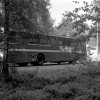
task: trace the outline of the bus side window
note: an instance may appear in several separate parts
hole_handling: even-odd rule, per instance
[[[32,38],[29,39],[29,44],[36,44],[36,39]]]
[[[66,42],[66,44],[67,46],[71,46],[71,41],[68,39]]]
[[[41,44],[47,44],[47,36],[45,35],[39,34],[40,45]]]
[[[11,32],[13,33],[10,33],[8,39],[9,43],[17,43],[17,38],[15,34],[16,33]]]
[[[62,45],[62,39],[60,38],[58,38],[58,45]]]
[[[12,37],[9,38],[9,43],[17,43],[17,42],[16,38]]]
[[[38,44],[39,42],[38,34],[33,34],[31,35],[33,36],[28,39],[30,45],[31,44]]]
[[[66,46],[66,40],[67,39],[63,38],[62,43],[63,46]]]
[[[52,39],[52,45],[56,45],[57,44],[56,37],[53,36]]]
[[[52,37],[51,36],[47,36],[47,41],[48,45],[52,45]]]

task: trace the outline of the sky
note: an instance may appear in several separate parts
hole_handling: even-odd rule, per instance
[[[82,3],[84,0],[76,0],[80,2],[80,4],[76,4],[73,2],[71,1],[77,1],[75,0],[50,0],[51,6],[50,12],[51,16],[55,21],[55,25],[54,23],[55,26],[59,24],[60,23],[62,18],[62,14],[66,11],[71,11],[75,8],[83,5],[83,3]],[[85,0],[86,1],[90,4],[93,0]]]

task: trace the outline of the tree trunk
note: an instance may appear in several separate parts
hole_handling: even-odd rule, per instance
[[[4,0],[5,8],[5,18],[4,29],[4,33],[5,37],[4,38],[4,52],[3,65],[2,74],[3,74],[5,78],[7,78],[9,74],[8,67],[8,41],[9,27],[9,0]]]

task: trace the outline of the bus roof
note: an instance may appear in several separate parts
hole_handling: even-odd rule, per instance
[[[33,35],[39,35],[52,36],[57,37],[68,38],[75,39],[73,37],[69,37],[56,35],[45,34],[41,34],[37,33],[39,34],[34,34],[31,32],[24,31],[18,32],[14,31],[10,31],[10,33],[25,33],[29,33],[30,36],[30,34]],[[28,34],[27,34],[27,35],[28,35]]]
[[[34,34],[32,32],[22,31],[20,32],[11,31],[10,33],[29,33],[29,35],[28,34],[25,34],[26,36],[29,36],[31,34],[31,35],[44,35],[44,36],[51,36],[51,37],[66,38],[66,39],[78,40],[78,41],[86,41],[86,36],[77,37],[76,39],[75,37],[66,37],[66,36],[59,36],[59,35],[50,35],[50,34]],[[24,34],[23,35],[24,35]]]

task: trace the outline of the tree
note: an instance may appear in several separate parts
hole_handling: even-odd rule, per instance
[[[25,31],[25,30],[35,33],[41,32],[39,33],[44,34],[49,34],[50,31],[49,28],[53,28],[53,24],[51,23],[49,11],[49,7],[50,5],[49,0],[9,0],[9,22],[10,30],[17,31]],[[4,25],[5,24],[1,25],[4,26]]]
[[[0,27],[4,26],[4,8],[3,1],[1,0],[0,3]]]
[[[8,67],[8,41],[9,27],[9,0],[3,0],[5,1],[1,2],[5,4],[5,15],[4,28],[5,28],[4,31],[4,37],[5,35],[4,40],[4,49],[3,47],[4,51],[4,55],[3,62],[2,74],[3,74],[5,79],[7,79],[9,74]]]
[[[73,32],[72,27],[72,23],[69,18],[66,19],[64,18],[63,17],[60,25],[56,27],[57,32],[58,31],[56,35],[70,36],[72,36],[72,30]]]
[[[76,34],[80,34],[81,38],[82,33],[85,33],[86,29],[87,30],[89,31],[88,35],[85,36],[86,39],[90,39],[89,38],[94,36],[97,37],[97,42],[98,40],[97,45],[97,50],[98,50],[99,38],[99,34],[100,30],[99,30],[100,28],[98,28],[98,23],[100,26],[100,20],[99,22],[100,18],[100,0],[94,0],[92,4],[90,5],[89,6],[88,2],[84,1],[83,0],[84,6],[77,8],[76,8],[71,12],[67,11],[67,13],[66,11],[64,15],[66,19],[67,18],[70,18],[72,20],[73,24],[73,28],[74,28],[76,29],[78,33]],[[93,23],[88,27],[84,24],[88,21],[90,21]],[[79,4],[79,2],[75,1],[73,1],[77,4]],[[84,13],[80,14],[80,11]],[[97,34],[98,32],[98,36]],[[98,53],[98,51],[96,52]]]
[[[75,28],[78,32],[78,34],[82,35],[80,34],[86,31],[84,30],[89,30],[89,34],[90,36],[92,32],[93,33],[97,31],[95,27],[96,27],[97,18],[93,15],[94,10],[96,12],[94,13],[99,12],[99,8],[95,6],[92,5],[94,4],[89,5],[88,2],[84,1],[83,0],[84,6],[77,8],[75,8],[72,12],[66,11],[64,15],[65,19],[66,17],[69,18],[70,18],[73,23],[73,28]],[[88,21],[91,21],[92,23],[93,24],[89,27],[87,27],[85,23]],[[80,3],[76,1],[72,1],[75,2],[77,4],[78,4]],[[81,11],[84,13],[82,14],[78,13]]]
[[[49,4],[49,1],[45,0],[1,0],[2,6],[1,10],[5,12],[3,13],[2,11],[0,14],[2,17],[0,17],[0,18],[4,19],[4,22],[2,23],[1,24],[2,27],[4,27],[4,39],[3,37],[4,45],[4,51],[3,72],[6,77],[8,76],[8,52],[9,42],[8,37],[10,37],[9,35],[10,31],[15,31],[16,33],[22,31],[26,31],[27,34],[30,33],[30,32],[34,34],[35,33],[41,33],[41,34],[45,33],[45,34],[50,32],[48,27],[51,27],[52,29],[52,23],[50,21],[50,15],[47,7],[51,4]],[[28,30],[28,33],[27,32]]]

